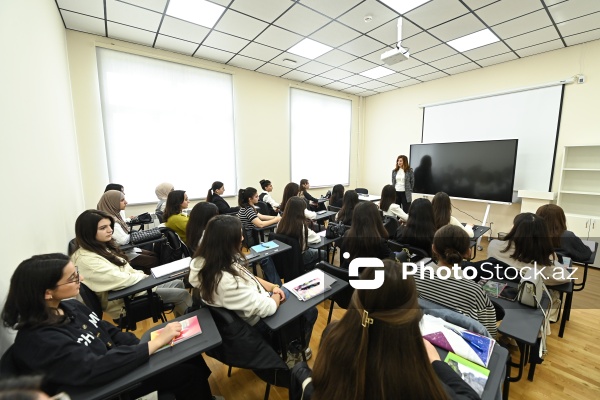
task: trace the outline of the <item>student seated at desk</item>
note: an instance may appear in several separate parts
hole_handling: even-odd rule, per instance
[[[155,211],[156,215],[161,215],[161,219],[164,212],[168,195],[168,194],[174,190],[174,185],[170,183],[164,182],[160,184],[155,188],[155,193],[159,201],[157,204]]]
[[[342,184],[336,184],[333,188],[331,193],[331,197],[329,199],[329,205],[333,207],[341,208],[343,204],[343,199],[345,190]]]
[[[435,231],[433,211],[431,202],[428,199],[420,198],[413,201],[410,206],[408,217],[406,224],[399,226],[397,233],[397,241],[402,244],[413,246],[423,250],[431,257],[431,248]]]
[[[592,250],[578,237],[572,232],[567,230],[566,219],[563,209],[560,206],[552,204],[548,204],[542,206],[537,209],[536,214],[540,217],[545,220],[548,228],[552,244],[557,253],[570,257],[573,261],[580,262],[585,262],[589,260],[592,254]]]
[[[189,202],[186,192],[182,190],[174,190],[168,194],[166,205],[163,217],[164,223],[166,227],[171,229],[176,232],[184,243],[186,242],[186,230],[189,217],[181,213],[183,210],[188,208]]]
[[[116,243],[121,246],[125,245],[130,243],[130,228],[122,218],[120,212],[124,210],[127,204],[128,204],[122,192],[114,190],[109,190],[103,194],[96,208],[112,216],[115,222],[113,234]],[[155,253],[150,251],[135,247],[124,252],[132,267],[143,271],[148,275],[151,268],[158,266],[159,261]]]
[[[232,216],[220,215],[211,219],[206,228],[204,237],[191,263],[189,281],[195,287],[200,289],[200,297],[205,303],[217,307],[222,307],[235,312],[242,319],[255,328],[272,343],[270,336],[272,332],[261,319],[274,314],[282,302],[286,301],[286,294],[280,287],[255,276],[247,268],[247,262],[241,251],[241,246],[243,238],[240,220]],[[309,343],[314,323],[318,315],[316,308],[312,308],[303,314],[304,322],[306,343]],[[293,353],[303,350],[291,347],[287,350]],[[307,358],[312,353],[307,349]]]
[[[381,259],[387,258],[392,254],[387,244],[388,232],[384,227],[379,212],[378,207],[372,202],[361,202],[355,207],[353,217],[353,223],[350,228],[344,235],[339,245],[340,249],[340,267],[347,269],[351,261],[356,258],[363,257],[373,257]],[[348,258],[345,257],[348,252]]]
[[[293,182],[289,182],[284,188],[282,201],[280,204],[280,213],[283,213],[286,205],[289,199],[293,197],[299,196],[300,190],[299,185]],[[316,212],[307,209],[304,211],[306,219],[315,220],[317,215]]]
[[[310,187],[309,181],[306,179],[302,179],[299,186],[300,190],[298,196],[306,200],[308,205],[308,208],[313,211],[325,210],[324,203],[319,203],[318,200],[311,195],[307,191]]]
[[[479,284],[462,276],[455,276],[453,271],[447,279],[439,279],[436,274],[437,270],[444,267],[452,268],[455,264],[460,266],[463,259],[470,259],[471,252],[469,236],[459,226],[447,225],[437,231],[434,236],[432,249],[434,258],[438,262],[427,264],[423,273],[423,279],[421,279],[421,266],[417,268],[415,280],[420,297],[456,311],[478,321],[485,327],[493,338],[497,334],[496,317],[496,312],[492,303]]]
[[[275,201],[271,196],[271,191],[272,193],[273,187],[271,181],[266,179],[264,179],[259,182],[263,190],[259,196],[259,201],[262,201],[266,203],[272,216],[278,215],[279,211],[280,204]]]
[[[382,286],[373,290],[355,290],[348,310],[340,320],[331,323],[324,333],[312,376],[313,391],[312,400],[371,399],[480,399],[464,380],[441,360],[435,348],[422,338],[419,325],[422,315],[417,299],[417,292],[413,277],[402,278],[402,266],[394,261],[384,260],[384,278]],[[374,280],[375,269],[367,267],[361,275],[361,279]]]
[[[379,206],[384,216],[390,216],[400,220],[405,221],[408,219],[408,214],[406,214],[398,204],[394,203],[396,196],[396,191],[393,185],[385,185],[382,190],[381,195],[380,204]]]
[[[207,224],[211,218],[219,214],[218,208],[215,204],[208,202],[198,202],[193,208],[190,214],[186,230],[186,236],[187,240],[186,244],[191,254],[194,254],[200,242]]]
[[[134,334],[122,332],[117,328],[104,320],[74,298],[79,293],[80,283],[84,277],[65,254],[46,254],[35,256],[22,262],[13,274],[7,299],[1,315],[5,326],[18,330],[14,344],[11,348],[11,357],[17,374],[44,374],[43,390],[54,395],[61,386],[97,386],[107,384],[148,362],[149,357],[179,334],[182,328],[180,323],[174,322],[167,325],[163,333],[155,339],[141,344]],[[178,400],[213,399],[208,380],[210,372],[203,358],[199,356],[175,366],[150,379],[144,381],[128,393],[132,399],[157,390],[173,392]]]
[[[335,218],[336,222],[342,223],[345,225],[352,225],[352,220],[354,209],[359,202],[359,200],[357,192],[353,190],[349,190],[344,193],[342,206],[339,212],[337,213]]]
[[[306,201],[296,196],[289,199],[282,217],[276,228],[276,233],[290,237],[298,241],[302,252],[302,256],[304,265],[311,265],[319,259],[319,251],[316,249],[308,248],[308,244],[321,243],[321,237],[310,228],[305,217],[304,212],[306,208]]]
[[[444,192],[437,192],[433,199],[432,204],[436,231],[442,227],[450,224],[451,225],[457,226],[464,230],[470,238],[474,238],[473,225],[467,224],[463,226],[456,218],[452,216],[452,205],[449,196]]]
[[[126,256],[119,249],[113,238],[113,230],[114,222],[113,217],[101,211],[93,210],[86,210],[77,218],[75,226],[77,248],[72,257],[72,261],[86,277],[86,284],[100,299],[103,310],[113,319],[118,319],[120,315],[125,313],[123,299],[108,301],[108,292],[128,288],[148,276],[141,271],[135,270],[128,264]],[[156,293],[162,298],[163,302],[175,304],[175,316],[183,315],[188,307],[192,306],[192,300],[190,295],[184,288],[184,284],[180,279],[159,285],[156,289]]]
[[[221,197],[225,191],[224,184],[219,181],[215,181],[212,185],[207,194],[206,201],[213,203],[217,206],[219,210],[219,214],[231,214],[239,211],[239,207],[230,207],[228,203]]]

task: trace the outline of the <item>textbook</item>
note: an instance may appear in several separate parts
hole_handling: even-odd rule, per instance
[[[160,351],[170,347],[202,333],[202,330],[199,323],[197,316],[194,316],[178,322],[180,322],[182,326],[182,329],[179,335],[172,340],[170,344],[165,345],[156,351]],[[151,332],[151,341],[160,335],[164,328]]]
[[[151,269],[154,278],[159,278],[168,275],[176,275],[185,273],[189,269],[191,261],[191,257],[187,257],[182,259],[158,266]]]
[[[293,294],[301,301],[306,301],[325,292],[326,291],[332,288],[329,286],[325,286],[325,279],[324,272],[318,269],[315,269],[289,282],[286,282],[283,286]]]
[[[258,253],[269,250],[279,247],[278,244],[273,241],[269,241],[269,242],[262,243],[251,247],[251,249]]]
[[[480,396],[482,395],[490,372],[489,370],[451,352],[449,352],[444,361],[446,363]]]

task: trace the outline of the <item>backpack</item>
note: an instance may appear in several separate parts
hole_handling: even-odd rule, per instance
[[[268,194],[266,193],[261,193],[259,196],[259,201],[260,201],[266,204],[268,211],[269,212],[265,215],[269,215],[273,216],[277,215],[277,214],[273,208],[272,205],[264,201],[264,197]]]
[[[189,249],[182,241],[176,232],[169,228],[163,227],[159,227],[159,229],[166,238],[168,240],[155,244],[154,252],[156,253],[159,260],[159,265],[161,265],[187,257],[191,256]]]

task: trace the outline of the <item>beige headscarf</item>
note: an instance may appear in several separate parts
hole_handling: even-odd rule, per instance
[[[168,196],[169,193],[174,190],[174,185],[170,183],[164,182],[163,182],[156,187],[155,192],[156,195],[159,200],[166,200]]]
[[[120,201],[124,198],[124,194],[122,192],[115,190],[109,190],[103,194],[97,206],[97,210],[103,211],[111,215],[115,218],[115,222],[119,224],[127,234],[130,230],[126,222],[122,218],[120,212]]]

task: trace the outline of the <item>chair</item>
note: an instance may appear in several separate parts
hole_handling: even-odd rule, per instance
[[[103,312],[100,300],[95,292],[94,292],[82,282],[80,282],[80,291],[79,293],[82,299],[84,304],[94,312],[98,317],[102,320]]]
[[[302,256],[302,252],[298,240],[292,238],[281,234],[272,233],[269,238],[272,240],[277,240],[292,247],[292,250],[274,254],[275,255],[271,256],[279,275],[286,283],[298,277],[303,274],[305,269]]]
[[[327,323],[328,325],[330,321],[332,316],[334,306],[334,302],[338,304],[341,308],[346,309],[348,308],[354,289],[352,286],[349,286],[337,293],[331,297],[331,303]],[[344,281],[348,282],[349,280],[348,270],[335,266],[327,262],[322,261],[317,263],[316,267],[333,276]]]
[[[389,216],[385,216],[384,218],[383,216],[383,224],[385,229],[387,230],[389,239],[393,239],[396,237],[398,228],[399,228],[399,224],[398,220],[394,217]]]
[[[388,246],[392,252],[399,252],[404,251],[409,252],[410,262],[415,262],[420,260],[424,258],[430,258],[429,254],[424,250],[420,248],[414,246],[403,244],[397,242],[392,240],[388,240]]]
[[[262,201],[258,201],[256,205],[260,214],[265,215],[271,215],[271,213],[270,211],[267,203]]]
[[[159,266],[170,262],[179,260],[191,256],[191,254],[188,248],[175,231],[166,227],[158,227],[160,231],[167,240],[162,242],[157,243],[154,247],[154,252],[156,253],[159,260]]]
[[[328,206],[328,211],[336,212],[336,213],[340,211],[341,209],[340,207],[330,206],[332,205]]]
[[[355,191],[357,193],[366,194],[370,193],[368,191],[368,189],[364,188],[356,188]]]
[[[76,240],[74,237],[68,244],[68,255],[70,256],[76,251],[77,245]]]

